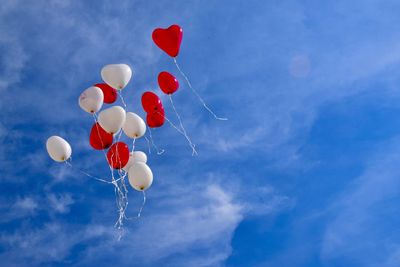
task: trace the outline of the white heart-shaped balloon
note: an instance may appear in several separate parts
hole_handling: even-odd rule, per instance
[[[55,161],[59,162],[63,162],[69,159],[72,153],[72,150],[70,145],[67,141],[62,138],[58,136],[51,136],[51,137],[47,139],[46,146],[47,151],[50,157]]]
[[[126,115],[126,119],[124,124],[122,128],[124,132],[128,137],[133,138],[139,138],[143,136],[145,134],[146,130],[146,125],[142,118],[138,115],[135,113],[131,112],[127,112]]]
[[[130,167],[134,164],[132,163],[139,162],[146,163],[147,161],[147,156],[144,152],[140,151],[134,151],[130,153],[129,159],[128,163],[122,168],[127,172],[128,172]]]
[[[104,95],[101,89],[97,87],[93,86],[86,89],[86,90],[82,92],[79,98],[79,106],[85,111],[89,113],[94,113],[100,110],[103,104],[104,96]]]
[[[99,116],[98,117],[98,121],[101,127],[107,132],[111,134],[115,134],[116,133],[121,129],[124,124],[126,116],[126,113],[124,109],[120,106],[114,106],[100,112]]]
[[[104,66],[101,71],[101,76],[105,83],[118,90],[120,90],[126,87],[126,86],[129,82],[132,76],[132,71],[130,67],[126,64],[111,64]]]
[[[128,174],[129,182],[132,187],[136,190],[141,191],[148,189],[151,185],[153,181],[153,175],[151,170],[147,164],[142,162],[136,162],[132,164],[132,165],[129,169]]]

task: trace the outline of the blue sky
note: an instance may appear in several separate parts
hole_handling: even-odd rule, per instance
[[[398,1],[348,0],[326,1],[123,1],[35,1],[3,0],[0,6],[0,191],[0,261],[5,266],[291,266],[339,266],[396,267],[400,265],[400,169],[400,89],[400,5]],[[100,80],[100,67],[112,63],[128,63],[134,71],[134,77],[123,93],[130,109],[144,117],[139,98],[146,89],[161,93],[155,80],[160,71],[169,70],[181,80],[181,88],[173,97],[187,130],[200,154],[194,158],[184,138],[168,125],[152,132],[156,143],[167,151],[163,155],[149,154],[149,164],[155,176],[141,220],[127,221],[122,241],[113,227],[117,216],[113,187],[93,180],[66,166],[52,161],[45,151],[46,138],[54,134],[64,136],[72,145],[74,165],[100,177],[107,177],[108,169],[102,153],[90,149],[88,138],[93,119],[79,108],[77,101],[80,92]],[[178,23],[185,31],[178,61],[194,86],[216,112],[230,119],[225,122],[216,121],[203,109],[177,72],[172,60],[152,44],[151,33],[155,27],[165,27]],[[127,215],[135,215],[141,202],[141,195],[131,190]],[[147,151],[146,141],[139,140],[136,148]],[[167,100],[163,98],[167,114],[173,114]]]

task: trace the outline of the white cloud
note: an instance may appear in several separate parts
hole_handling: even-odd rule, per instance
[[[70,206],[76,202],[70,193],[47,193],[45,197],[40,195],[34,196],[17,197],[5,198],[1,199],[0,203],[2,203],[0,209],[3,215],[0,219],[1,222],[9,222],[18,219],[31,218],[35,218],[39,212],[45,212],[49,215],[60,214],[64,214],[70,212]]]
[[[266,133],[265,134],[266,128],[258,127],[247,130],[247,132],[243,132],[239,133],[235,136],[231,136],[230,139],[225,139],[218,136],[216,140],[213,138],[209,139],[209,144],[214,143],[216,149],[222,152],[232,152],[236,150],[236,152],[241,149],[251,146],[258,142],[261,142]]]
[[[30,211],[34,211],[38,206],[37,202],[32,198],[31,197],[27,197],[25,198],[19,199],[15,202],[14,207],[18,209],[21,209]]]
[[[50,210],[52,210],[58,213],[65,214],[63,213],[68,213],[70,209],[70,205],[74,204],[74,200],[71,195],[67,193],[65,194],[61,194],[57,195],[51,193],[47,195],[47,199],[50,206]]]
[[[226,184],[222,187],[213,176],[208,179],[203,179],[203,183],[181,185],[177,184],[171,187],[164,185],[163,195],[150,199],[155,204],[145,208],[144,216],[138,221],[134,231],[127,232],[122,241],[123,252],[126,257],[116,260],[116,264],[125,265],[129,262],[136,262],[142,266],[162,264],[166,266],[221,266],[231,253],[231,240],[236,229],[245,216],[260,215],[269,216],[287,208],[288,199],[278,195],[272,188],[250,189],[244,190],[246,198],[237,186]],[[110,246],[107,242],[102,245],[90,251],[91,258],[85,260],[82,265],[99,258],[102,251]],[[258,206],[259,198],[265,198]],[[140,251],[140,253],[129,253],[129,251]]]
[[[180,195],[179,201],[161,203],[157,213],[146,211],[142,218],[129,224],[131,227],[126,227],[127,232],[118,245],[113,239],[89,249],[88,257],[83,259],[79,265],[85,265],[102,261],[103,257],[115,257],[115,263],[124,266],[129,265],[129,262],[135,262],[143,266],[163,263],[173,266],[216,266],[222,263],[230,254],[230,241],[235,229],[243,218],[241,205],[233,200],[233,196],[214,183],[205,188],[197,187],[198,191],[195,195],[192,191],[185,189],[184,195]],[[117,246],[121,248],[112,251],[110,255],[103,255],[103,250]],[[199,255],[192,255],[191,251],[196,248],[205,250]],[[174,198],[173,192],[169,192],[171,198]],[[120,253],[125,254],[123,258],[119,257]],[[188,265],[191,261],[195,265]],[[174,258],[179,253],[180,257]],[[135,230],[130,230],[132,226]],[[136,251],[141,253],[131,253]]]
[[[247,191],[246,188],[242,189],[241,195],[240,199],[243,204],[243,210],[247,216],[268,216],[272,214],[277,213],[281,211],[289,209],[295,206],[295,200],[283,195],[279,194],[273,187],[267,186],[261,186],[257,188],[249,190],[252,192]]]
[[[18,219],[35,216],[39,209],[38,200],[33,197],[28,196],[26,197],[18,197],[14,200],[2,198],[0,202],[1,202],[0,210],[2,211],[2,215],[0,219],[0,222],[9,222]]]
[[[377,153],[369,159],[366,171],[354,182],[349,187],[343,194],[331,202],[335,203],[330,207],[331,211],[337,211],[327,226],[323,238],[321,254],[323,259],[327,261],[337,258],[343,259],[348,258],[353,260],[365,266],[394,266],[391,262],[395,261],[399,244],[395,236],[388,236],[387,234],[394,226],[397,230],[397,226],[389,222],[398,216],[394,213],[391,207],[393,200],[400,199],[400,170],[397,168],[400,157],[399,137],[395,139],[381,145]],[[388,261],[386,265],[382,260]]]
[[[83,241],[98,237],[104,233],[101,226],[95,225],[89,225],[83,228],[79,228],[57,222],[52,222],[54,223],[45,224],[42,228],[36,229],[29,228],[21,229],[13,234],[2,234],[0,237],[0,243],[7,249],[0,254],[0,259],[2,263],[8,266],[42,266],[47,263],[54,262],[59,262],[68,256],[73,246]],[[96,232],[89,228],[97,229]]]
[[[139,220],[127,221],[123,238],[118,242],[117,231],[110,225],[104,225],[96,223],[84,226],[55,220],[40,227],[27,225],[15,232],[1,235],[0,242],[7,250],[0,255],[0,259],[9,266],[25,265],[28,261],[31,266],[37,266],[64,261],[75,246],[79,244],[83,246],[84,252],[78,262],[70,264],[74,266],[102,265],[105,260],[112,260],[115,265],[128,266],[133,262],[145,266],[160,264],[167,266],[221,266],[231,253],[232,249],[230,243],[236,228],[245,216],[252,214],[271,214],[280,211],[283,206],[275,201],[274,190],[270,188],[264,188],[253,195],[266,198],[263,202],[264,206],[252,206],[251,202],[258,200],[250,198],[245,201],[229,186],[222,187],[216,183],[190,185],[177,191],[169,190],[161,197],[171,201],[157,202],[158,196],[148,197],[148,203],[142,216]],[[63,213],[68,211],[68,206],[75,202],[70,195],[64,194],[59,195],[49,194],[46,201],[51,205],[45,209],[50,213],[54,212]],[[102,212],[92,214],[92,220],[97,221],[104,221],[104,213],[114,212],[113,203],[98,201],[96,209]],[[31,205],[28,201],[22,201],[20,206],[30,207],[36,209],[38,204]],[[128,215],[132,215],[134,209],[132,204]],[[100,239],[95,242],[91,242],[95,237]]]
[[[26,63],[28,59],[27,54],[21,45],[19,41],[14,38],[1,35],[0,38],[0,49],[2,52],[2,56],[0,56],[0,92],[7,90],[16,91],[11,87],[16,83],[18,83],[21,79],[21,74]]]

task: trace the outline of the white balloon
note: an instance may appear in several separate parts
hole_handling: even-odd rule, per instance
[[[116,133],[121,129],[124,124],[126,116],[126,112],[125,111],[122,107],[118,106],[114,106],[100,112],[99,116],[98,117],[98,121],[101,127],[106,131],[111,134],[115,134]]]
[[[89,113],[94,113],[100,110],[103,104],[104,99],[104,95],[101,89],[97,87],[93,86],[87,89],[83,92],[81,94],[79,98],[79,106],[85,111]]]
[[[129,82],[132,76],[132,71],[130,67],[126,64],[111,64],[104,66],[101,71],[101,74],[103,81],[112,87],[119,90],[123,89]]]
[[[147,161],[147,157],[145,153],[141,151],[134,151],[130,153],[129,159],[128,163],[122,168],[127,172],[128,172],[130,167],[134,164],[132,163],[139,162],[146,163]]]
[[[140,162],[136,162],[132,164],[132,165],[129,169],[128,174],[129,182],[132,187],[136,190],[141,191],[148,189],[151,185],[153,181],[153,175],[151,169],[145,164],[147,163]]]
[[[133,153],[132,151],[133,162],[140,162],[147,163],[147,156],[144,152],[140,151],[134,151]]]
[[[50,157],[55,161],[59,162],[63,162],[69,159],[71,155],[72,151],[70,144],[65,140],[62,138],[58,136],[52,136],[47,140],[46,145],[47,151]]]
[[[127,112],[126,115],[126,119],[124,124],[122,128],[124,132],[128,137],[133,138],[139,138],[143,136],[145,134],[146,130],[146,125],[142,118],[138,115],[132,112]]]

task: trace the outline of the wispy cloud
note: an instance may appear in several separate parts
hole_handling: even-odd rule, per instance
[[[47,199],[51,209],[58,213],[68,213],[70,209],[69,206],[73,204],[75,202],[71,195],[69,194],[65,194],[57,196],[58,195],[53,194],[49,194],[47,197]]]
[[[13,92],[12,86],[17,83],[20,82],[23,69],[28,60],[28,56],[26,52],[19,41],[13,36],[1,35],[0,40],[0,48],[2,52],[2,57],[0,57],[0,64],[1,68],[0,73],[0,92],[4,92],[6,90],[12,90]]]
[[[60,193],[56,194],[52,193],[48,193],[45,195],[28,196],[20,197],[22,196],[3,197],[1,200],[1,204],[0,209],[3,215],[0,220],[0,222],[5,223],[13,221],[19,219],[33,219],[38,216],[41,211],[48,215],[52,216],[56,214],[67,214],[70,210],[70,206],[75,203],[74,198],[68,193]]]
[[[248,199],[244,203],[236,193],[223,189],[219,184],[210,184],[204,187],[199,185],[195,186],[189,186],[179,193],[177,201],[173,199],[176,193],[169,192],[170,201],[150,205],[141,219],[130,222],[125,228],[125,233],[121,241],[117,241],[117,232],[109,225],[90,224],[85,226],[64,222],[57,220],[39,227],[31,226],[11,234],[2,234],[1,239],[1,245],[7,248],[7,252],[0,254],[0,258],[9,264],[25,264],[29,262],[34,265],[64,261],[76,245],[85,244],[85,256],[71,265],[82,266],[100,263],[111,258],[114,264],[126,266],[135,261],[143,266],[150,266],[163,263],[169,266],[219,266],[229,257],[231,250],[230,242],[237,226],[248,214],[273,214],[281,209],[282,198],[276,202],[277,196],[264,200],[262,206],[254,206],[250,204],[257,199]],[[74,202],[68,194],[58,197],[50,193],[47,198],[47,211],[62,213],[68,212],[68,207]],[[262,189],[257,196],[264,197],[271,194],[272,189]],[[101,210],[109,210],[112,204],[105,202],[97,202],[102,206]],[[93,220],[102,219],[98,216],[104,216],[104,211],[94,216]],[[90,242],[94,238],[100,238],[100,242]],[[29,206],[36,210],[38,204],[34,204]],[[159,206],[156,213],[153,206]],[[120,252],[126,256],[120,257]]]
[[[32,197],[18,197],[15,199],[2,199],[0,208],[2,211],[2,217],[0,218],[0,222],[4,223],[9,222],[14,220],[28,217],[35,216],[38,210],[39,206],[38,200]]]
[[[88,257],[82,261],[80,265],[96,262],[102,262],[103,258],[111,256],[117,264],[125,265],[129,262],[135,262],[143,266],[152,266],[160,264],[168,266],[218,266],[223,265],[224,260],[228,258],[231,252],[230,242],[236,228],[243,218],[245,214],[251,212],[246,206],[251,204],[236,200],[238,195],[228,191],[217,184],[210,184],[205,187],[199,185],[195,187],[191,186],[178,193],[169,192],[170,201],[165,201],[158,204],[157,213],[148,211],[147,216],[138,221],[135,230],[127,232],[118,246],[127,257],[118,257],[121,250],[113,250],[112,255],[105,256],[101,252],[111,245],[107,242],[89,249]],[[272,208],[266,212],[265,208],[263,214],[277,212],[273,207],[275,203],[265,200],[265,204]],[[141,253],[128,253],[130,252],[139,251]],[[174,200],[174,195],[178,196]]]
[[[397,202],[400,198],[400,185],[398,165],[400,158],[399,138],[398,137],[381,145],[375,155],[369,159],[367,168],[363,174],[337,199],[333,201],[332,209],[333,217],[330,223],[327,225],[322,244],[322,257],[325,261],[337,258],[346,258],[356,262],[365,266],[393,266],[393,262],[396,261],[398,252],[398,243],[395,236],[387,235],[388,231],[397,231],[397,226],[396,219],[399,209],[390,205],[394,202]]]
[[[13,234],[2,234],[0,237],[0,242],[7,250],[0,254],[0,258],[5,265],[10,266],[40,266],[53,262],[59,262],[66,258],[69,254],[71,249],[80,242],[100,236],[104,233],[101,226],[91,225],[81,230],[74,229],[70,226],[58,222],[54,222],[44,225],[42,228],[34,230],[29,228],[21,230]]]

